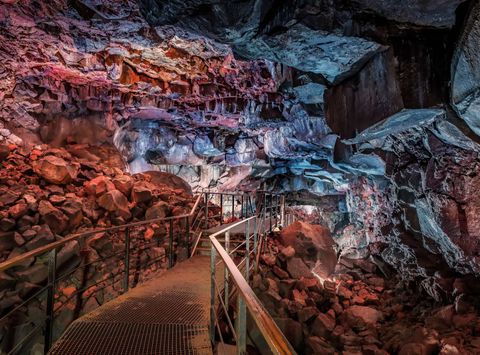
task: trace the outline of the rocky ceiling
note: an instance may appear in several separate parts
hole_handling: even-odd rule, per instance
[[[210,0],[68,1],[0,0],[0,140],[30,146],[37,144],[63,145],[75,152],[88,151],[94,156],[96,146],[115,146],[118,155],[132,172],[154,169],[168,170],[187,179],[194,188],[251,189],[266,183],[272,190],[290,192],[291,199],[321,205],[329,214],[341,253],[370,254],[401,270],[406,277],[420,282],[436,299],[449,294],[454,274],[478,274],[480,206],[474,195],[478,188],[480,112],[478,103],[480,77],[478,47],[480,33],[479,4],[472,0],[409,0],[405,1],[341,0]]]

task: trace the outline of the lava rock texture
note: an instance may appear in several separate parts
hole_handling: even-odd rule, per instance
[[[130,171],[166,170],[184,178],[193,188],[254,189],[264,184],[275,191],[289,193],[291,201],[314,204],[329,212],[328,224],[340,254],[350,257],[377,256],[401,272],[403,278],[420,283],[436,300],[453,298],[452,281],[461,275],[479,276],[479,205],[475,198],[479,170],[478,50],[479,33],[478,0],[440,0],[376,1],[364,0],[246,0],[184,0],[94,1],[0,1],[0,141],[32,149],[45,142],[53,147],[85,144],[91,148],[75,150],[84,157],[108,157],[121,169],[125,164]],[[65,167],[52,157],[31,166],[35,174],[44,170],[47,183],[68,183],[79,178],[76,166]],[[97,203],[108,212],[125,202],[118,193],[109,193]],[[46,217],[62,220],[62,216],[47,204],[41,205]],[[127,220],[132,212],[124,209],[119,217]],[[22,215],[22,205],[12,214]]]

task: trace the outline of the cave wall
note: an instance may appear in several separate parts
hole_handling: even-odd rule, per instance
[[[453,0],[409,2],[356,0],[223,1],[197,0],[190,1],[142,0],[101,4],[91,1],[50,1],[36,10],[37,1],[1,2],[0,141],[18,145],[81,145],[110,144],[134,172],[146,169],[169,170],[187,179],[195,187],[253,189],[264,183],[280,192],[291,193],[292,200],[337,206],[340,213],[349,212],[349,226],[332,227],[344,249],[357,254],[370,253],[383,259],[409,277],[420,280],[436,298],[440,296],[431,280],[448,273],[477,274],[477,206],[471,198],[477,184],[477,84],[478,4],[474,1]],[[456,112],[450,112],[450,92]]]

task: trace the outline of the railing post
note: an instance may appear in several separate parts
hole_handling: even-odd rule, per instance
[[[190,220],[188,216],[186,218],[185,216],[186,228],[186,235],[187,251],[187,255],[190,255],[191,248],[191,244],[190,227]]]
[[[216,316],[215,311],[216,313],[215,306],[215,295],[216,297],[215,288],[215,284],[216,280],[215,278],[216,256],[216,251],[214,246],[212,242],[211,247],[211,261],[210,268],[211,280],[211,284],[210,315],[210,338],[212,345],[215,344],[215,320]]]
[[[169,268],[172,268],[173,266],[174,251],[173,250],[173,219],[170,219],[169,228]]]
[[[205,229],[208,229],[208,193],[205,193]]]
[[[226,265],[224,265],[224,299],[225,307],[228,312],[229,300],[229,274],[228,269]],[[225,249],[227,253],[229,253],[230,245],[230,233],[228,230],[225,234]]]
[[[244,218],[244,196],[242,193],[241,198],[241,207],[240,218]]]
[[[47,295],[46,314],[46,318],[44,338],[44,353],[46,354],[51,347],[53,338],[54,308],[54,300],[56,272],[56,262],[57,252],[55,248],[49,252],[48,257],[48,288]]]
[[[247,283],[250,283],[249,280],[250,257],[250,234],[249,236],[250,230],[250,220],[247,220],[245,229],[246,243],[246,264],[245,276]]]
[[[233,193],[232,195],[232,221],[234,220],[235,216],[235,197]]]
[[[127,292],[129,287],[129,272],[130,256],[129,251],[130,253],[130,232],[129,228],[125,228],[125,252],[124,269],[125,267],[124,274],[124,292]]]
[[[220,210],[221,208],[220,217],[220,224],[223,224],[223,215],[224,211],[223,204],[223,195],[221,192],[220,197]]]
[[[285,227],[286,222],[285,219],[285,195],[282,195],[281,198],[281,207],[280,205],[281,211],[281,223],[282,227]]]
[[[276,194],[275,199],[275,227],[278,227],[279,208],[279,196],[280,195]]]
[[[237,313],[238,311],[237,326],[237,354],[242,355],[246,355],[247,332],[246,306],[245,302],[242,296],[239,293],[238,298],[238,308]]]
[[[270,200],[269,213],[269,225],[270,233],[271,233],[273,229],[272,228],[272,221],[273,205],[273,195],[270,195]]]
[[[257,255],[258,253],[258,232],[257,227],[258,229],[257,217],[255,217],[254,220],[254,225],[253,229],[254,237],[254,272],[257,273],[258,271]]]

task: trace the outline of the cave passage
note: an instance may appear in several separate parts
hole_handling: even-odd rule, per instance
[[[480,183],[480,0],[289,0],[277,1],[263,0],[0,0],[0,354],[293,354],[480,354],[480,203],[477,197]]]

